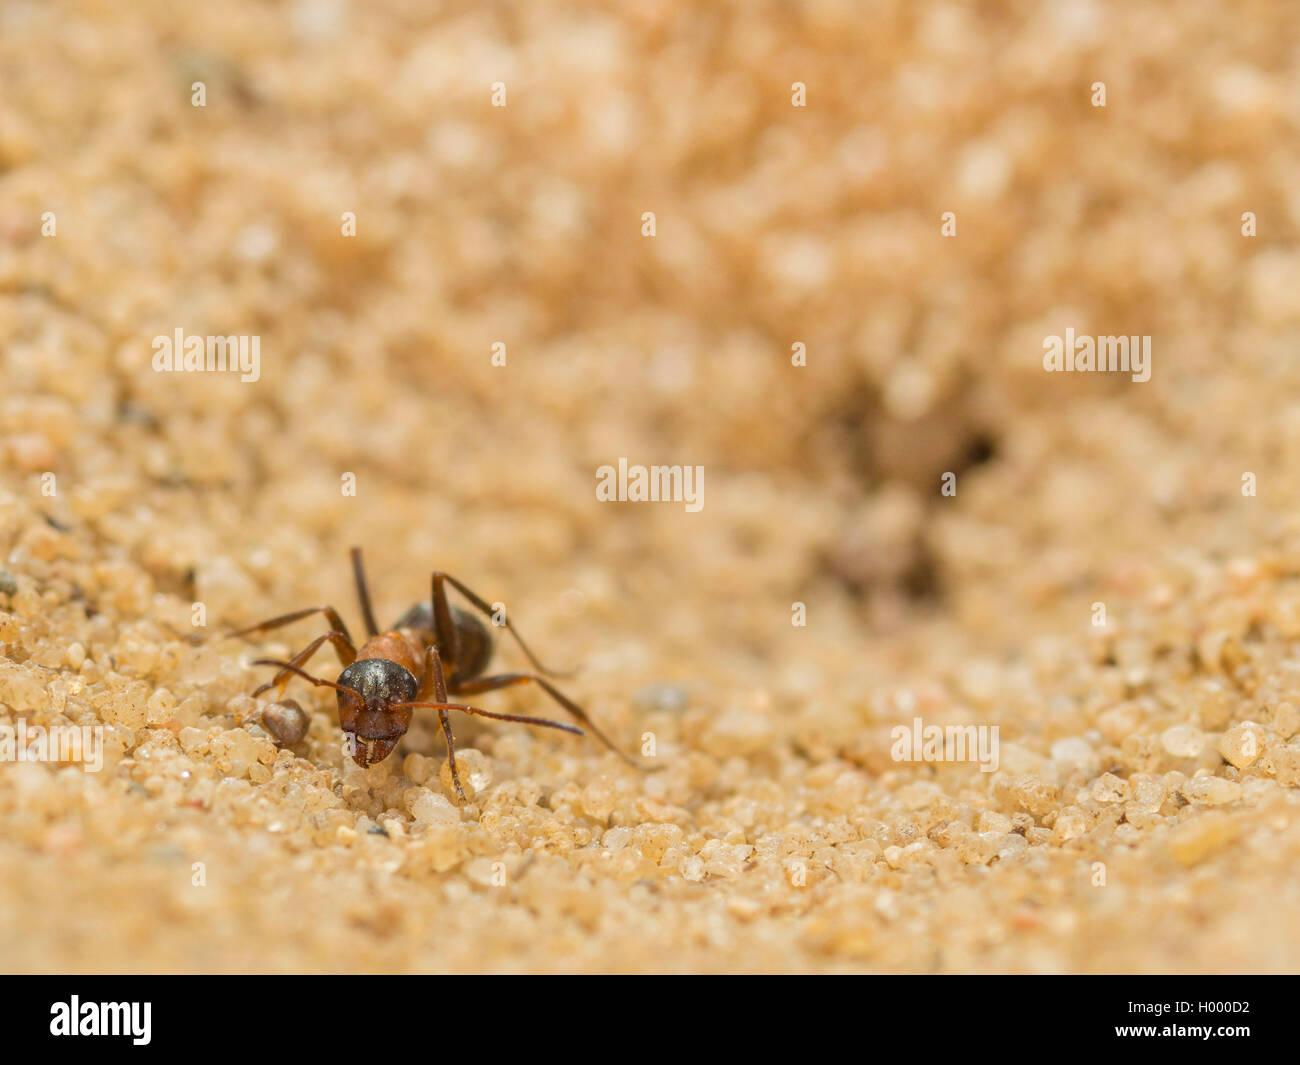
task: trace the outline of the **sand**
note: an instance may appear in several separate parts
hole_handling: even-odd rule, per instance
[[[551,1],[487,9],[475,3],[12,3],[0,21],[0,725],[102,729],[103,763],[0,763],[0,967],[19,972],[619,971],[1234,972],[1300,968],[1300,480],[1299,72],[1295,5],[1155,3],[582,5]],[[444,569],[501,604],[545,661],[582,670],[561,686],[653,771],[632,770],[592,740],[491,722],[456,722],[469,803],[454,802],[435,725],[420,717],[394,755],[367,771],[345,760],[331,692],[296,681],[287,692],[311,718],[303,742],[283,749],[264,727],[258,656],[291,654],[322,630],[319,616],[252,640],[221,634],[294,608],[333,603],[361,630],[346,557],[364,547],[381,622],[392,623]],[[704,467],[702,502],[601,502],[597,469],[620,462]],[[1046,336],[1150,336],[1150,375],[1044,371]],[[155,338],[257,336],[258,374],[155,371]],[[895,757],[914,724],[997,729],[998,766]],[[536,714],[554,710],[535,689],[476,697],[486,709]],[[328,648],[312,664],[332,680],[339,668]]]

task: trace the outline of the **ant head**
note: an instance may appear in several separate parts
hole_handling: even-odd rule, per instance
[[[409,708],[394,708],[391,704],[414,701],[418,694],[418,682],[411,672],[396,662],[377,658],[356,660],[338,678],[338,705],[340,725],[348,740],[349,751],[358,765],[367,767],[383,760],[395,747],[410,725],[413,711]]]

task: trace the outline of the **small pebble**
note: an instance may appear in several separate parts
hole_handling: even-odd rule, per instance
[[[290,747],[300,743],[306,736],[310,723],[308,715],[295,700],[288,699],[272,704],[263,709],[261,717],[262,724],[281,746]]]
[[[1264,752],[1266,734],[1263,728],[1251,722],[1245,722],[1231,728],[1224,733],[1219,742],[1218,749],[1224,759],[1238,769],[1246,768],[1255,762]]]
[[[405,805],[416,823],[426,825],[459,823],[461,814],[448,798],[423,787],[413,787],[406,792]]]
[[[1205,734],[1193,726],[1184,724],[1168,728],[1161,735],[1161,745],[1170,755],[1180,758],[1193,758],[1199,755],[1206,742]]]
[[[493,778],[488,759],[480,752],[472,748],[465,748],[456,750],[457,772],[467,799],[473,799],[475,795],[490,786]],[[449,761],[444,761],[440,773],[440,780],[448,795],[456,794]]]
[[[1219,777],[1194,777],[1184,783],[1181,790],[1184,797],[1190,802],[1208,805],[1220,805],[1236,801],[1241,798],[1242,788],[1239,783]]]

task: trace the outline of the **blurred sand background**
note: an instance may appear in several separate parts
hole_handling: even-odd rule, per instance
[[[1300,477],[1300,139],[1300,10],[1292,3],[643,3],[3,2],[0,29],[0,720],[104,726],[105,767],[0,764],[0,969],[24,971],[1293,971],[1300,966]],[[457,732],[475,795],[463,810],[450,801],[436,729],[419,722],[396,754],[367,772],[343,760],[332,694],[298,683],[289,692],[314,714],[307,741],[280,752],[261,727],[253,657],[296,651],[322,628],[311,619],[252,643],[217,634],[296,607],[334,602],[360,631],[345,553],[363,545],[382,622],[395,620],[443,568],[500,602],[545,659],[584,669],[564,686],[628,749],[653,731],[662,771],[638,775],[589,739],[463,722]],[[1000,727],[1001,769],[894,762],[889,728],[915,718]],[[1152,379],[1043,372],[1042,340],[1065,331],[1153,336]],[[620,459],[704,466],[704,508],[596,501],[595,468]],[[261,380],[152,371],[152,338],[185,333],[261,336]],[[489,709],[550,713],[539,694],[481,696]],[[194,602],[207,607],[206,641],[186,642]]]

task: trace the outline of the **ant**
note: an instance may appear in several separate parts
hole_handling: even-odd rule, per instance
[[[337,691],[339,719],[353,760],[364,769],[386,759],[409,728],[414,709],[436,709],[447,745],[451,779],[462,802],[467,800],[458,774],[449,711],[558,729],[581,736],[583,729],[551,719],[491,712],[464,703],[448,701],[450,696],[472,695],[534,682],[628,764],[637,764],[610,741],[582,709],[540,675],[564,676],[543,667],[507,618],[503,622],[537,672],[483,675],[493,653],[493,640],[486,626],[475,615],[448,603],[445,585],[451,585],[485,616],[494,617],[490,605],[454,577],[439,571],[432,573],[430,601],[414,604],[389,631],[380,632],[372,612],[360,547],[350,549],[354,580],[368,639],[357,649],[338,611],[327,605],[294,611],[229,634],[232,638],[275,629],[320,611],[332,627],[288,661],[257,659],[252,664],[279,667],[274,678],[251,693],[255,697],[274,687],[280,699],[292,675]],[[335,648],[343,668],[335,683],[309,675],[302,667],[327,641]]]

